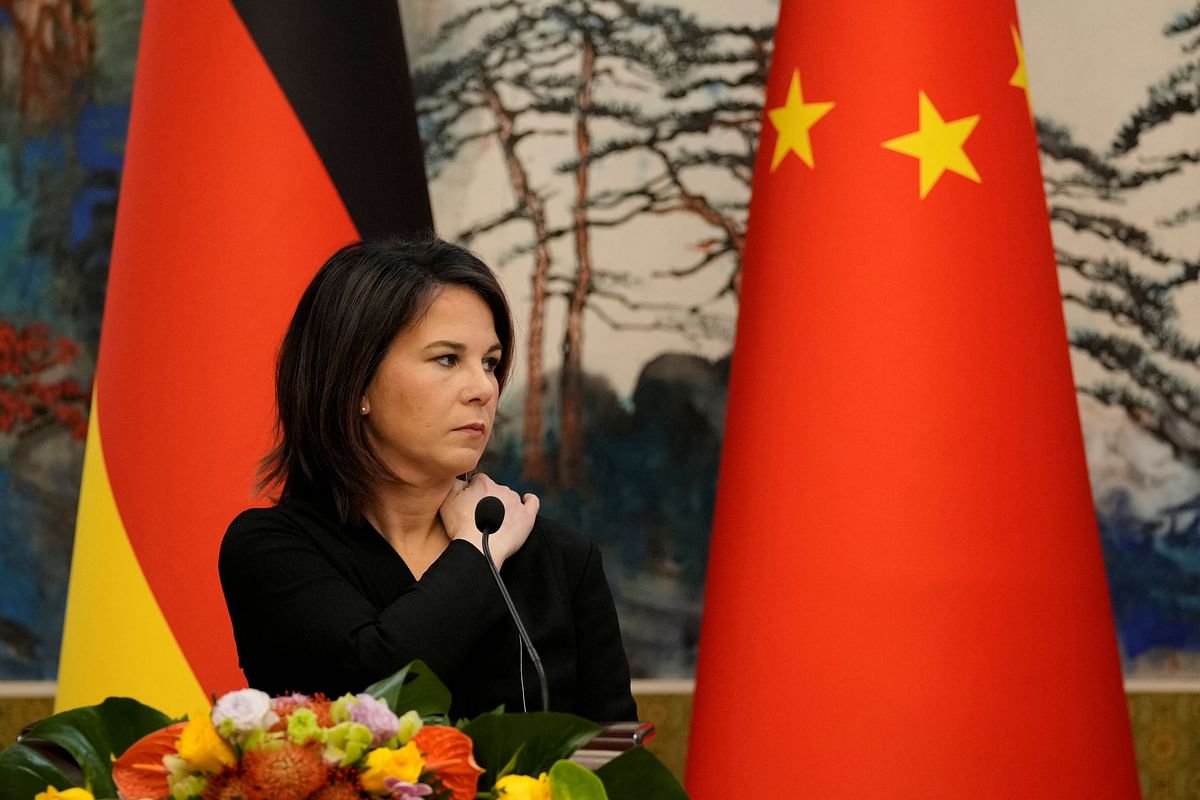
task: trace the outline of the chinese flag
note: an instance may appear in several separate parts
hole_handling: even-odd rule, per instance
[[[1064,799],[1137,798],[1139,793],[1116,643],[1086,470],[1014,2],[927,0],[864,4],[783,0],[755,177],[703,624],[687,782],[693,797]]]
[[[145,9],[85,464],[57,697],[59,709],[97,702],[108,695],[129,694],[174,714],[204,706],[207,696],[243,685],[216,570],[218,544],[233,515],[252,503],[256,464],[272,441],[274,356],[299,295],[316,269],[335,248],[359,237],[429,228],[431,220],[396,2],[389,0],[336,4],[306,0],[281,7],[267,0],[149,0]]]

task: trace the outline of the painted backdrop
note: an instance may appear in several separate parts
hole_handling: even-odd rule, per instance
[[[435,215],[441,234],[465,242],[496,266],[512,297],[524,357],[507,398],[487,469],[542,494],[546,511],[579,527],[603,546],[635,672],[641,676],[690,676],[693,668],[738,292],[739,262],[776,7],[772,0],[748,0],[733,10],[715,0],[657,3],[636,0],[400,0],[418,92]],[[1136,6],[1070,0],[1024,0],[1021,14],[1091,474],[1128,675],[1200,677],[1200,374],[1200,222],[1199,139],[1200,5],[1193,0],[1148,0]],[[83,445],[141,10],[136,0],[10,0],[0,3],[0,557],[0,680],[54,679]]]
[[[141,4],[130,0],[60,0],[8,0],[0,3],[0,680],[53,680],[56,676],[83,448],[127,122]]]
[[[436,218],[442,233],[468,244],[498,266],[515,302],[529,358],[516,390],[509,395],[490,467],[502,477],[541,492],[547,511],[577,525],[603,544],[636,674],[662,676],[689,675],[693,666],[731,343],[752,162],[776,5],[765,0],[740,5],[579,0],[566,3],[404,0]],[[1200,189],[1196,161],[1200,5],[1182,0],[1155,0],[1130,10],[1118,4],[1026,0],[1021,12],[1082,418],[1119,632],[1129,675],[1200,675],[1200,454],[1197,356],[1200,351]],[[779,535],[804,535],[781,520]],[[789,353],[779,353],[778,370],[789,370]]]
[[[1115,618],[1129,676],[1200,678],[1200,215],[1200,3],[1183,0],[1151,0],[1098,12],[1094,4],[1028,1],[1022,4],[1045,178],[1092,485],[1110,581]]]

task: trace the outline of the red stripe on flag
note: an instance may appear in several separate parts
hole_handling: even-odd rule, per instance
[[[168,622],[204,689],[221,691],[242,684],[216,570],[219,540],[235,512],[250,504],[256,462],[268,447],[272,420],[273,357],[294,304],[320,261],[337,246],[356,238],[356,232],[316,154],[230,4],[154,2],[146,7],[98,370],[102,430],[113,491],[132,544]]]

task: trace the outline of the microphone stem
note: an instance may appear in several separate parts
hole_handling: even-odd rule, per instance
[[[485,531],[482,537],[483,550],[487,562],[492,572],[513,620],[517,628],[519,636],[525,649],[528,653],[533,664],[538,677],[543,711],[549,711],[548,687],[544,670],[541,660],[527,632],[495,564],[491,555],[489,543],[490,533]]]

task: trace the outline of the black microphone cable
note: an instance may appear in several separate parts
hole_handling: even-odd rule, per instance
[[[501,527],[505,514],[503,503],[496,497],[489,495],[482,498],[477,504],[475,512],[475,523],[482,535],[483,552],[517,629],[520,638],[531,659],[538,677],[543,711],[549,711],[549,702],[548,687],[541,659],[528,634],[506,587],[492,558],[489,543],[490,535]],[[525,686],[522,679],[522,692]]]

